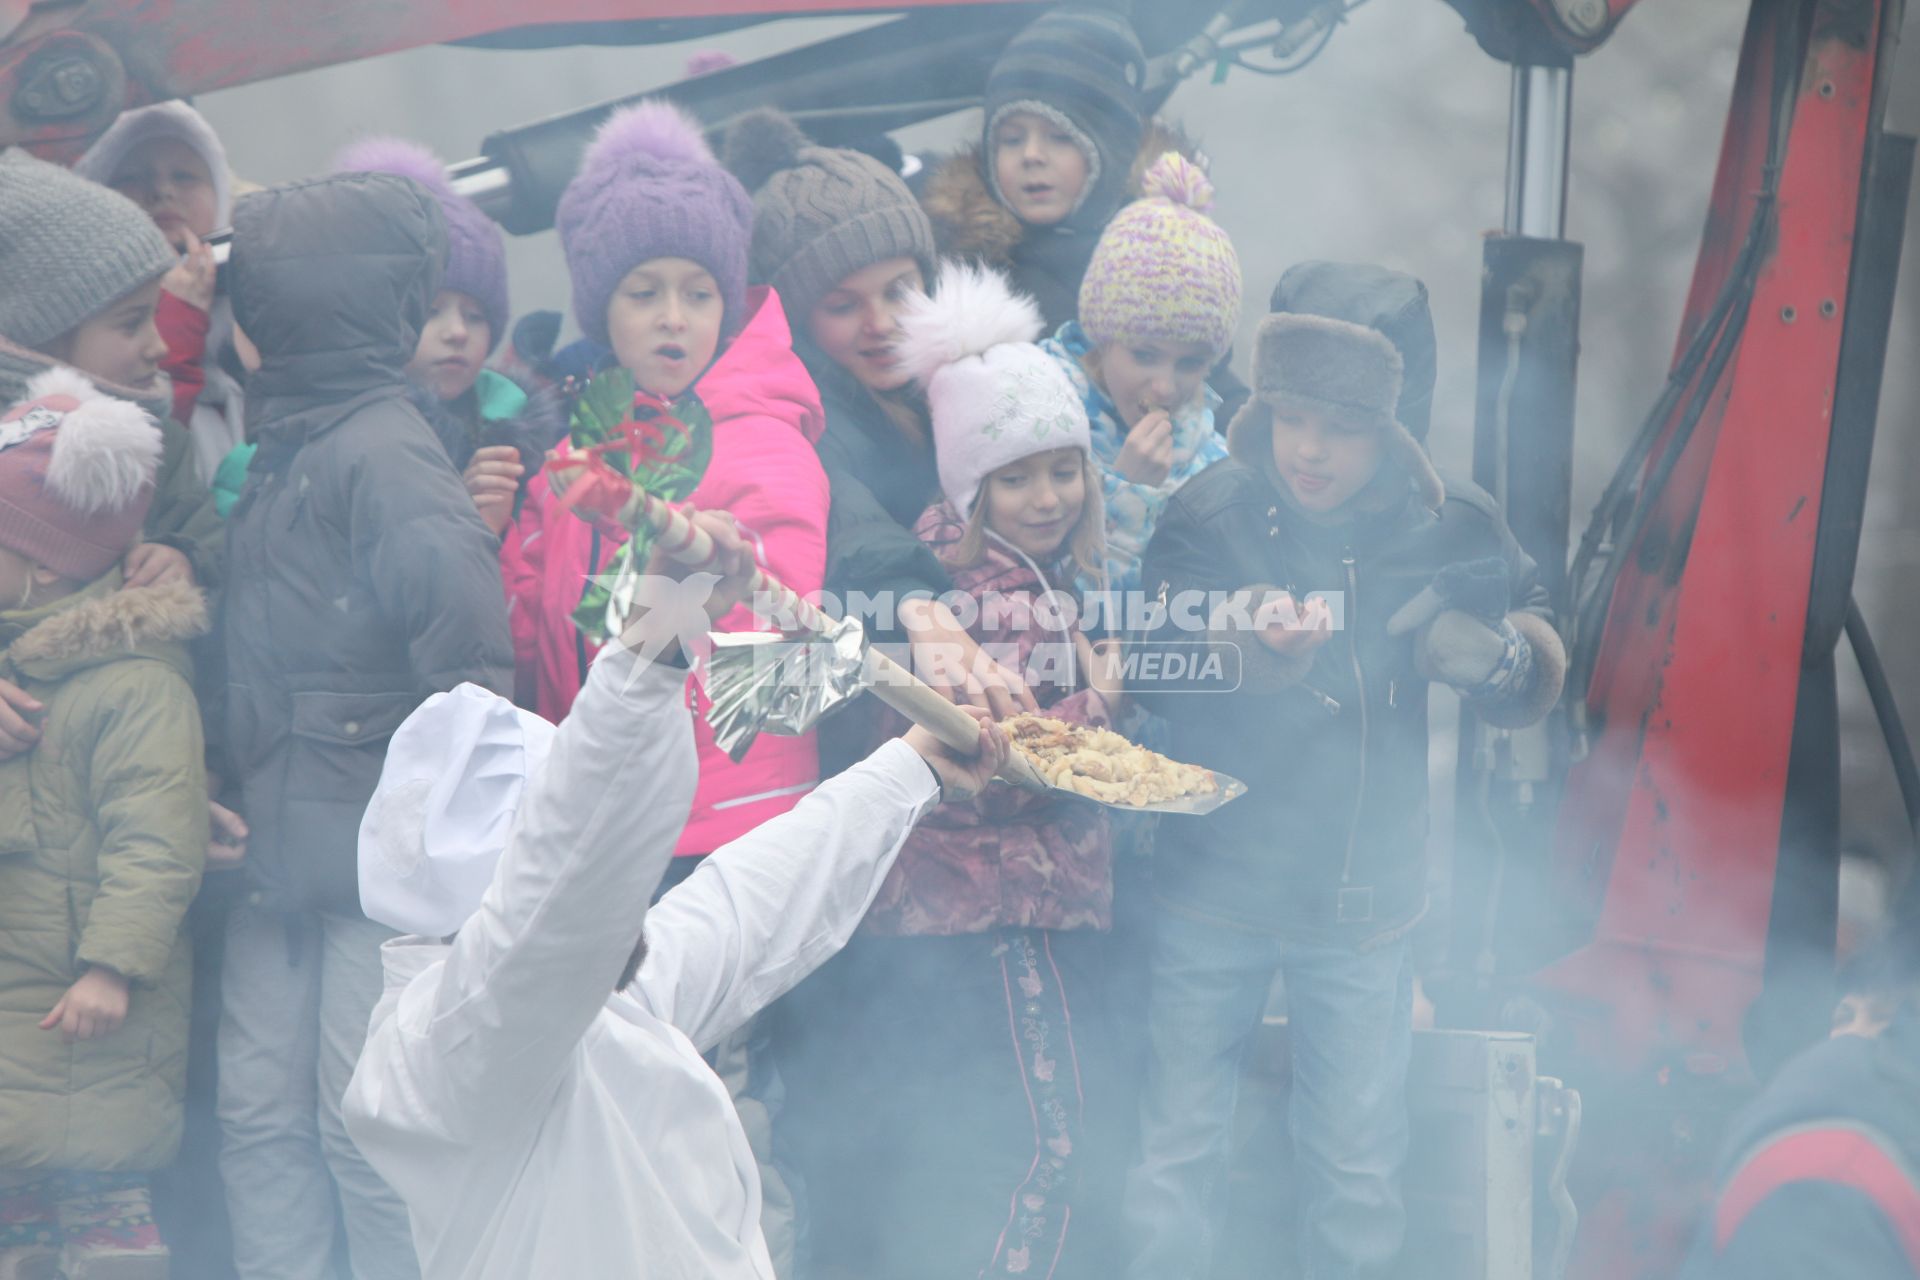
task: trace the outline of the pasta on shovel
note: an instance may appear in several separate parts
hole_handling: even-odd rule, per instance
[[[1218,794],[1222,787],[1213,773],[1205,768],[1173,761],[1133,742],[1111,730],[1067,723],[1030,712],[1008,718],[1003,724],[1014,748],[1028,759],[1049,785],[1108,804],[1143,808]]]

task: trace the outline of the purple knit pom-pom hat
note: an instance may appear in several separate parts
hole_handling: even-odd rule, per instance
[[[559,202],[555,222],[572,277],[574,312],[582,331],[595,342],[608,343],[607,307],[621,279],[636,266],[653,259],[673,257],[696,261],[715,277],[725,308],[722,339],[735,335],[746,320],[746,277],[754,208],[742,185],[717,162],[696,121],[668,101],[651,99],[617,111],[604,122]]]
[[[441,288],[465,293],[476,300],[486,314],[490,329],[490,350],[499,345],[511,322],[504,240],[501,230],[476,204],[455,192],[446,177],[444,163],[426,147],[398,137],[368,137],[346,147],[338,154],[333,167],[336,172],[378,172],[410,178],[428,190],[440,204],[448,232],[448,255]]]

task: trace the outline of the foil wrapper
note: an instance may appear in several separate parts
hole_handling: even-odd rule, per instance
[[[776,632],[713,633],[713,649],[707,663],[706,690],[710,704],[707,717],[718,745],[739,763],[761,731],[794,736],[810,731],[822,717],[852,700],[871,684],[867,637],[856,618],[838,621],[825,634],[794,636]]]

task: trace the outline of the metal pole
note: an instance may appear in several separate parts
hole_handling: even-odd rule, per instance
[[[1572,67],[1517,65],[1513,66],[1509,132],[1508,181],[1504,227],[1505,233],[1543,239],[1564,239],[1572,85]]]

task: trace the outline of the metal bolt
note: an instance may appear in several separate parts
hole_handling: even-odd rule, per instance
[[[1825,99],[1830,99],[1834,97],[1836,92],[1836,87],[1832,81],[1822,81],[1818,87],[1819,96]]]
[[[1608,20],[1608,7],[1605,0],[1555,0],[1555,7],[1563,23],[1576,34],[1583,37],[1596,36],[1604,30]]]
[[[1822,317],[1831,320],[1837,313],[1837,305],[1833,299],[1826,299],[1821,302],[1819,310]]]
[[[106,73],[89,52],[68,50],[52,54],[31,65],[15,97],[15,111],[24,118],[37,123],[81,116],[96,107],[107,92],[108,85]]]
[[[1780,315],[1783,323],[1790,324],[1794,323],[1797,318],[1797,311],[1792,305],[1782,306]]]

